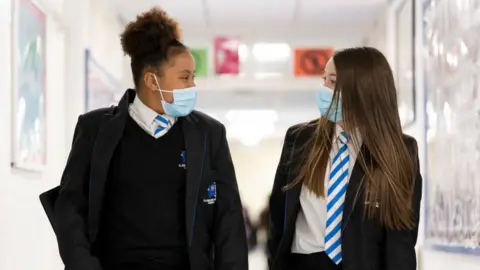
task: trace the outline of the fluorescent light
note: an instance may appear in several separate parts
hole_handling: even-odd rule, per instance
[[[263,138],[261,137],[244,137],[240,138],[240,141],[243,145],[251,147],[259,144]]]
[[[281,62],[289,60],[291,55],[291,51],[290,46],[286,43],[258,43],[253,46],[252,52],[256,60],[260,62]]]

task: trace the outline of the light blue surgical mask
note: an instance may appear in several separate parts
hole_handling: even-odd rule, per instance
[[[162,101],[161,101],[165,114],[174,117],[183,117],[188,115],[192,112],[195,107],[197,100],[197,91],[195,87],[188,87],[190,88],[167,90],[163,90],[159,88],[158,89],[162,97]],[[171,103],[166,102],[163,97],[163,92],[171,92],[173,95],[173,102]],[[154,76],[157,86],[159,86],[156,76]]]
[[[327,117],[328,120],[332,122],[337,122],[342,121],[342,109],[340,96],[336,105],[334,102],[333,97],[333,90],[325,86],[321,86],[317,92],[316,97],[317,106],[320,111],[321,115]],[[333,105],[330,108],[331,103]]]

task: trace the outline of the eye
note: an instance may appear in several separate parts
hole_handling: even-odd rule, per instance
[[[186,77],[181,77],[182,80],[187,81],[188,81],[189,77],[188,76]]]

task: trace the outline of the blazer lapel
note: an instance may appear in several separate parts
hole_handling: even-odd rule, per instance
[[[127,90],[114,113],[109,113],[105,114],[100,123],[98,132],[95,141],[91,159],[90,181],[89,198],[89,214],[88,223],[90,240],[94,242],[97,236],[104,194],[105,185],[111,160],[114,152],[123,135],[124,130],[127,117],[129,104],[133,101],[136,93],[132,90]]]
[[[182,129],[184,140],[187,159],[187,165],[185,209],[188,245],[191,246],[192,242],[198,196],[201,179],[202,180],[204,160],[206,152],[207,140],[207,136],[196,123],[197,121],[192,114],[186,117],[181,119]]]

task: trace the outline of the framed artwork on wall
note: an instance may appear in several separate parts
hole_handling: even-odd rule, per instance
[[[42,170],[46,162],[46,78],[46,14],[37,4],[29,0],[15,0],[13,4],[13,14],[12,49],[13,53],[12,62],[12,136],[11,152],[12,156],[11,167],[34,171]]]
[[[118,79],[115,78],[99,63],[96,60],[92,55],[91,51],[87,49],[85,52],[85,111],[87,112],[92,110],[117,104],[124,92]]]
[[[206,48],[191,48],[190,51],[195,61],[195,75],[198,77],[204,77],[208,76],[209,68],[208,49]]]
[[[455,1],[424,1],[423,9],[424,23],[423,27],[424,57],[424,66],[427,133],[427,168],[425,177],[425,230],[427,248],[443,251],[476,255],[480,255],[480,183],[477,178],[480,173],[480,120],[480,41],[478,34],[480,27],[473,20],[480,10],[480,6],[474,1],[459,2]]]
[[[239,53],[240,39],[236,37],[219,36],[214,38],[214,53],[215,75],[238,75],[240,72],[240,60]]]

